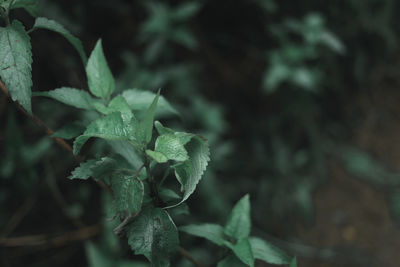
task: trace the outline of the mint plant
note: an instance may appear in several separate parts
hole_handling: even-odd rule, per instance
[[[179,251],[198,266],[203,266],[191,258],[180,245],[178,228],[175,224],[172,215],[174,210],[181,208],[186,200],[194,193],[210,161],[210,152],[207,140],[200,135],[171,129],[155,119],[159,107],[177,113],[161,95],[161,89],[156,94],[135,89],[122,90],[120,94],[115,93],[116,83],[103,52],[101,39],[97,42],[88,60],[81,42],[61,25],[54,21],[41,17],[37,17],[33,27],[27,31],[23,24],[17,20],[10,21],[10,11],[16,8],[25,8],[33,17],[38,15],[37,1],[31,0],[2,0],[0,4],[0,13],[5,23],[5,27],[0,27],[0,76],[4,84],[0,83],[2,90],[18,103],[27,114],[34,118],[31,105],[31,96],[46,97],[56,100],[66,105],[88,112],[95,112],[95,118],[83,128],[77,127],[68,131],[64,129],[53,134],[63,146],[72,152],[81,164],[71,172],[70,179],[85,180],[91,178],[107,189],[113,197],[112,206],[114,219],[119,221],[119,225],[114,228],[114,233],[120,236],[126,235],[127,242],[135,255],[143,255],[150,261],[152,266],[170,266],[171,257]],[[216,266],[254,266],[255,258],[273,264],[289,264],[296,267],[296,259],[292,260],[282,251],[260,238],[250,237],[251,227],[249,195],[245,195],[234,207],[224,227],[214,224],[190,225],[179,227],[181,231],[208,239],[228,251]],[[89,91],[67,87],[58,88],[47,92],[31,92],[32,78],[31,72],[32,56],[29,33],[38,29],[47,29],[61,34],[75,47],[85,67]],[[96,138],[107,142],[116,151],[116,155],[111,153],[86,160],[81,151],[90,138]],[[96,248],[88,244],[88,250],[91,257],[97,253]],[[74,139],[72,150],[64,139]],[[174,174],[176,184],[166,179],[170,178],[170,173]],[[180,194],[175,191],[176,185],[180,187]],[[129,153],[118,151],[123,149]],[[196,7],[191,7],[195,13]]]

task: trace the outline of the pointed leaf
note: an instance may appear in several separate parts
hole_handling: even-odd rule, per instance
[[[31,16],[35,17],[39,16],[40,10],[39,5],[37,0],[14,0],[11,5],[10,9],[20,8],[24,8]]]
[[[112,175],[111,185],[115,196],[114,203],[117,213],[121,219],[125,218],[127,216],[134,215],[138,214],[141,209],[143,200],[144,192],[144,186],[141,180],[140,181],[137,177],[125,175],[119,173]]]
[[[273,245],[259,238],[255,237],[250,237],[249,240],[252,248],[253,254],[256,259],[259,259],[271,264],[278,264],[276,265],[288,264],[291,262],[291,258],[284,252],[280,249]]]
[[[188,154],[184,146],[180,141],[179,137],[176,136],[172,134],[165,134],[167,135],[162,135],[158,137],[155,143],[155,152],[158,152],[164,155],[168,160],[183,161],[188,160]]]
[[[48,19],[43,17],[40,17],[35,20],[35,25],[34,23],[33,29],[46,29],[60,34],[70,42],[72,46],[76,49],[84,65],[86,65],[87,61],[87,56],[84,50],[83,46],[81,42],[78,38],[73,35],[59,23],[53,20]]]
[[[132,110],[138,110],[136,111],[146,110],[152,102],[156,96],[155,92],[145,91],[137,89],[128,89],[123,91],[122,95],[126,100],[128,104]],[[158,102],[156,111],[156,115],[160,116],[161,115],[167,115],[172,114],[177,115],[178,113],[175,108],[173,108],[169,102],[162,96],[160,96]]]
[[[166,163],[168,160],[168,158],[163,154],[162,153],[150,150],[146,150],[146,154],[152,158],[154,160],[159,163]]]
[[[253,255],[251,246],[249,242],[248,238],[243,238],[238,240],[236,244],[233,245],[233,244],[229,242],[225,242],[225,245],[230,248],[239,259],[244,263],[249,266],[253,267],[254,265],[254,257]]]
[[[86,127],[82,122],[73,122],[67,124],[60,129],[54,132],[51,136],[51,137],[55,138],[57,137],[69,140],[70,139],[72,139],[82,134],[84,131]]]
[[[124,122],[128,122],[129,121],[134,117],[132,112],[130,109],[129,105],[127,104],[125,99],[120,95],[118,95],[111,100],[107,108],[102,102],[98,101],[94,103],[93,104],[96,110],[105,115],[108,115],[115,112],[120,112],[123,120]]]
[[[31,73],[31,69],[32,57],[30,39],[23,25],[18,21],[14,20],[11,25],[4,27],[0,27],[0,76],[14,101],[18,101],[29,113],[32,113],[31,108],[31,88],[32,84]]]
[[[166,211],[158,208],[147,208],[141,212],[139,216],[128,226],[127,232],[128,242],[135,253],[144,255],[152,262],[153,266],[169,266],[169,259],[170,255],[178,250],[179,244],[178,233],[175,225]]]
[[[205,170],[208,164],[209,159],[210,161],[208,143],[202,139],[198,136],[194,136],[185,146],[189,156],[189,160],[186,161],[173,167],[175,170],[175,174],[178,180],[181,184],[184,192],[183,198],[181,202],[187,200],[189,196],[193,193]]]
[[[97,179],[103,179],[106,177],[111,176],[111,173],[113,173],[117,167],[117,162],[113,159],[108,157],[104,157],[99,160],[89,160],[80,164],[80,166],[74,169],[71,173],[71,175],[67,178],[72,179],[82,179],[86,180],[90,177]]]
[[[103,99],[108,100],[115,89],[115,83],[114,78],[109,67],[103,52],[102,43],[100,38],[97,43],[90,56],[86,67],[86,71],[87,75],[89,88],[92,94]]]
[[[137,140],[145,144],[149,143],[151,141],[153,125],[154,118],[155,112],[160,94],[160,90],[159,90],[153,101],[147,110],[142,120],[139,124],[136,134]]]
[[[220,246],[222,246],[226,241],[224,237],[224,230],[222,226],[215,224],[203,224],[199,225],[190,225],[179,227],[179,230],[188,233],[188,234],[204,238]]]
[[[39,96],[48,97],[54,99],[67,105],[73,106],[77,108],[89,110],[93,109],[93,104],[95,101],[93,97],[86,91],[73,88],[65,87],[55,89],[51,91],[43,92],[37,92],[33,93],[33,96]]]
[[[89,138],[94,137],[102,138],[108,140],[129,140],[131,136],[133,131],[133,127],[131,123],[123,123],[120,113],[113,113],[105,117],[98,119],[90,124],[82,135],[75,139],[73,149],[74,154],[78,154],[81,148],[84,144]]]
[[[229,254],[229,255],[219,262],[218,263],[217,267],[243,267],[247,266],[247,265],[243,263],[232,253]]]
[[[227,223],[224,231],[227,235],[237,239],[247,238],[250,233],[251,227],[250,208],[249,195],[246,195],[240,199],[234,207],[229,215]]]

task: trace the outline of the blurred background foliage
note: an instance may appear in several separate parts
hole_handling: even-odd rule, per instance
[[[189,199],[190,215],[176,214],[178,224],[205,222],[224,223],[233,204],[245,193],[251,193],[253,228],[257,234],[299,257],[299,266],[397,266],[400,257],[389,248],[400,244],[400,233],[393,225],[400,221],[400,174],[397,166],[400,151],[398,135],[399,127],[398,90],[400,61],[398,46],[400,25],[397,19],[399,4],[393,0],[366,0],[304,1],[274,0],[132,1],[116,0],[58,1],[42,0],[41,4],[43,16],[57,20],[82,39],[87,52],[91,50],[98,38],[102,38],[106,56],[117,79],[117,89],[128,88],[155,91],[159,88],[174,108],[167,106],[157,114],[169,127],[200,133],[209,140],[212,151],[212,161],[198,191]],[[135,259],[127,246],[112,234],[113,222],[107,214],[107,198],[94,183],[82,183],[65,179],[76,165],[73,159],[59,148],[2,95],[0,99],[0,201],[2,208],[0,214],[1,236],[63,233],[77,229],[77,218],[89,225],[104,223],[104,229],[95,233],[91,243],[74,242],[60,245],[0,249],[1,266],[132,266],[142,266],[141,257]],[[33,74],[35,91],[45,91],[64,86],[85,88],[85,75],[78,56],[63,38],[49,32],[35,32],[31,35],[34,57]],[[93,114],[75,110],[47,99],[33,99],[34,112],[56,131],[74,122],[74,130],[82,121],[93,119]],[[181,242],[203,263],[213,263],[217,258],[213,245],[181,234]],[[110,149],[101,142],[93,143],[84,153],[88,155],[102,155]],[[29,26],[34,22],[23,10],[13,13]],[[192,266],[185,260],[177,257],[173,266]],[[371,217],[356,211],[369,209],[376,211]],[[367,192],[377,197],[357,197]],[[356,201],[365,201],[366,208],[357,205]],[[150,96],[145,93],[141,97],[145,103]],[[356,177],[363,183],[353,184]],[[376,242],[376,246],[365,245]]]

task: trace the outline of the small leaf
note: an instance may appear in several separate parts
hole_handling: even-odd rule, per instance
[[[11,95],[13,101],[18,101],[31,115],[31,88],[32,84],[31,73],[31,69],[32,57],[30,39],[23,25],[18,21],[14,20],[11,25],[4,27],[0,27],[0,76]]]
[[[100,39],[97,43],[90,56],[86,67],[86,71],[88,80],[88,85],[91,92],[94,95],[108,101],[108,100],[115,89],[115,83],[114,78],[110,70],[103,52],[102,44]]]
[[[74,123],[69,123],[64,126],[63,127],[52,134],[51,137],[56,138],[56,137],[66,139],[68,140],[76,137],[82,134],[86,128],[83,123],[79,122],[72,122]]]
[[[297,267],[297,259],[298,258],[294,257],[290,264],[290,267]]]
[[[252,252],[252,248],[249,242],[248,238],[243,238],[238,240],[236,244],[234,244],[234,245],[227,241],[225,243],[226,246],[229,247],[240,260],[247,265],[253,267],[254,265],[254,257]]]
[[[136,89],[128,89],[123,91],[122,95],[126,100],[131,109],[139,111],[146,110],[152,102],[156,96],[153,92]],[[170,114],[177,115],[178,113],[164,97],[160,95],[157,105],[156,114],[157,116],[164,115],[168,115]]]
[[[117,162],[113,159],[108,157],[104,157],[99,160],[89,160],[80,164],[80,166],[74,169],[71,174],[68,178],[71,179],[82,179],[86,180],[90,177],[92,177],[96,179],[104,179],[104,178],[109,176],[114,172],[117,167]]]
[[[60,34],[69,41],[72,45],[77,51],[84,65],[86,66],[87,60],[87,56],[84,50],[83,46],[81,42],[78,38],[73,35],[59,23],[53,20],[48,19],[43,17],[40,17],[35,20],[35,23],[33,27],[33,30],[38,29],[46,29]]]
[[[255,237],[250,237],[249,240],[252,248],[253,254],[256,259],[259,259],[271,264],[275,264],[280,265],[285,264],[289,264],[291,260],[289,256],[284,252],[280,249],[273,245],[259,238]]]
[[[224,230],[222,226],[215,224],[202,224],[200,225],[190,225],[179,227],[179,230],[188,233],[188,234],[204,238],[218,245],[218,246],[222,246],[226,241],[224,237]]]
[[[122,120],[120,113],[113,113],[105,117],[98,119],[90,124],[82,135],[75,139],[73,149],[74,154],[78,154],[84,144],[89,138],[94,137],[102,138],[108,140],[129,140],[132,134],[133,130],[133,125],[130,123],[125,124]]]
[[[10,9],[23,8],[32,16],[35,17],[39,16],[40,10],[37,0],[14,0],[11,5]]]
[[[251,227],[250,208],[249,195],[246,195],[240,199],[234,207],[229,215],[227,223],[224,231],[227,235],[237,239],[247,238],[250,233]]]
[[[120,95],[118,95],[111,100],[107,108],[102,102],[98,101],[94,103],[93,104],[96,110],[105,115],[108,115],[115,112],[120,112],[123,120],[124,122],[128,122],[129,121],[134,117],[132,112],[125,99]]]
[[[185,146],[189,156],[189,160],[186,161],[173,167],[175,170],[175,174],[178,180],[181,184],[184,192],[183,198],[180,203],[188,199],[189,196],[193,193],[205,170],[210,159],[209,154],[209,148],[207,142],[195,135]]]
[[[158,152],[164,155],[168,160],[183,161],[188,160],[188,154],[184,146],[180,141],[179,137],[176,136],[171,134],[165,134],[167,135],[162,135],[158,137],[155,143],[155,152]]]
[[[117,213],[121,219],[125,218],[127,216],[135,215],[139,213],[141,209],[143,200],[144,192],[144,186],[142,182],[137,177],[124,175],[119,173],[112,175],[111,185],[115,196],[114,202]]]
[[[162,153],[150,150],[146,150],[146,154],[156,161],[156,162],[161,163],[166,163],[168,160],[168,158],[163,154]]]
[[[93,104],[95,101],[93,97],[86,91],[73,88],[65,87],[55,89],[51,91],[43,92],[34,92],[32,96],[39,96],[48,97],[54,99],[67,105],[73,106],[77,108],[89,110],[93,109]]]
[[[229,255],[219,262],[218,263],[217,267],[243,267],[247,265],[243,263],[232,253],[229,254]]]
[[[142,143],[147,144],[151,141],[153,125],[154,118],[155,112],[160,94],[160,89],[149,107],[148,108],[142,120],[139,124],[136,134],[137,140]]]
[[[179,244],[178,232],[175,225],[166,211],[159,208],[148,208],[143,210],[140,214],[128,227],[127,232],[128,242],[136,255],[141,254],[146,256],[151,262],[153,266],[161,266],[159,267],[169,266],[169,256],[178,250]]]

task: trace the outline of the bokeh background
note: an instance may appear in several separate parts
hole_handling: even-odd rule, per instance
[[[167,111],[159,113],[159,118],[172,127],[200,133],[209,139],[212,151],[212,161],[195,194],[189,199],[190,215],[177,215],[177,225],[199,222],[224,223],[234,203],[247,192],[251,194],[253,234],[262,237],[298,258],[299,266],[305,267],[330,266],[399,266],[400,223],[400,105],[399,2],[394,0],[302,0],[208,0],[198,1],[49,0],[41,2],[41,15],[57,20],[82,40],[86,51],[90,52],[101,37],[106,56],[117,81],[117,89],[136,88],[154,91],[162,87],[162,93],[180,113],[178,117]],[[76,166],[75,160],[61,149],[10,102],[5,95],[0,95],[0,237],[16,238],[13,245],[0,245],[0,266],[141,266],[141,257],[134,257],[128,247],[113,236],[104,216],[107,200],[102,189],[92,182],[71,181],[66,178]],[[87,89],[85,73],[78,55],[64,38],[48,31],[34,31],[31,36],[34,57],[33,72],[33,91],[47,91],[63,86]],[[52,100],[33,98],[33,112],[56,131],[71,123],[90,120],[90,116]],[[181,242],[200,261],[211,264],[217,257],[213,244],[181,234]],[[88,155],[102,154],[108,149],[101,141],[91,143],[84,153]],[[22,9],[11,14],[31,28],[34,20]],[[177,255],[172,266],[192,266]],[[47,242],[34,242],[45,237]],[[31,246],[18,246],[26,241]]]

